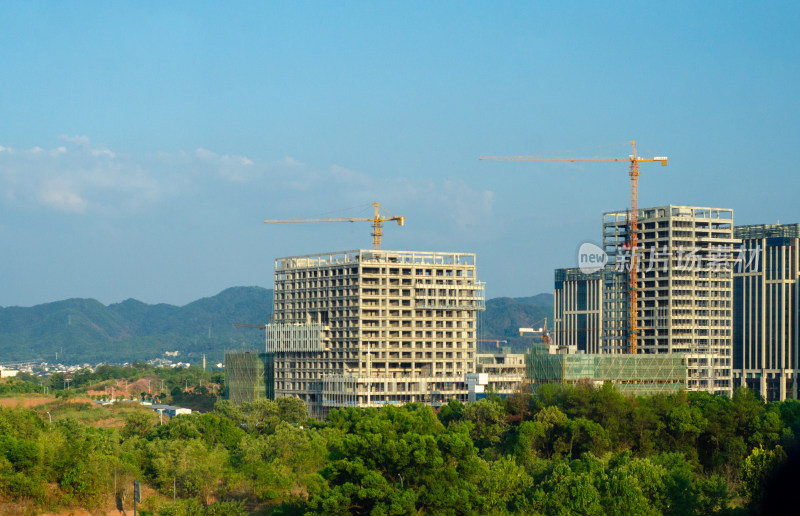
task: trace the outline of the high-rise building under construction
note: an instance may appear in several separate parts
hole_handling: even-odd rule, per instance
[[[669,205],[638,210],[636,325],[637,354],[679,354],[684,356],[688,373],[686,389],[732,395],[733,264],[737,257],[737,247],[733,232],[733,210],[729,209]],[[604,270],[586,276],[577,269],[556,270],[555,318],[557,326],[556,344],[585,343],[586,353],[624,354],[629,352],[629,323],[628,319],[629,285],[627,276],[634,254],[630,248],[628,211],[603,213],[603,249],[609,258]],[[601,306],[598,324],[598,302]]]
[[[735,259],[735,241],[733,237],[733,209],[667,205],[639,210],[637,308],[637,326],[636,335],[638,352],[646,354],[678,353],[686,355],[688,371],[687,389],[732,395],[732,307],[733,289],[732,266]],[[628,212],[606,212],[603,216],[603,243],[611,268],[628,270],[633,254],[628,247]],[[627,329],[619,325],[624,318],[607,317],[604,329],[608,340],[605,348],[612,353],[624,353],[627,346],[623,337]],[[618,287],[604,290],[604,303],[611,307],[610,311],[617,311],[625,297]]]
[[[477,311],[484,309],[484,285],[477,279],[475,254],[376,250],[355,250],[344,252],[278,258],[275,262],[274,319],[267,327],[267,353],[274,355],[274,396],[297,396],[306,401],[313,417],[325,417],[331,408],[379,406],[417,401],[434,404],[453,397],[466,401],[468,392],[464,374],[475,371]]]

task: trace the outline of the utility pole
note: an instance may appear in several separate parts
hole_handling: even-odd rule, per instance
[[[137,502],[141,502],[140,495],[140,485],[139,481],[134,481],[134,516],[136,516],[137,512]]]

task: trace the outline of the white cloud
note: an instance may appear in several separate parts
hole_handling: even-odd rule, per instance
[[[202,159],[214,159],[218,157],[218,155],[212,152],[202,148],[197,148],[195,151],[195,155],[201,158]]]
[[[279,163],[292,167],[301,167],[305,166],[304,163],[298,161],[291,157],[287,156],[283,158],[283,159],[279,161]]]
[[[287,193],[286,198],[275,199],[280,203],[285,203],[290,216],[317,216],[324,211],[358,205],[364,209],[354,216],[368,216],[371,212],[370,202],[377,201],[393,214],[408,216],[410,225],[417,221],[417,227],[436,227],[443,231],[473,232],[477,228],[493,227],[494,221],[494,191],[474,189],[461,180],[449,179],[390,177],[381,177],[369,175],[334,164],[323,173],[306,170],[292,170],[287,172],[282,180],[276,183],[276,187]],[[319,210],[299,214],[295,206],[300,200],[300,206],[311,206]],[[346,216],[338,212],[338,216]]]
[[[373,180],[369,176],[334,164],[330,169],[331,178],[338,183],[352,187],[356,187],[367,188],[373,185]]]
[[[58,137],[63,141],[78,145],[88,146],[91,142],[87,136],[77,136],[79,135],[71,136],[62,134]]]
[[[443,206],[454,220],[459,228],[464,229],[479,225],[492,214],[494,199],[494,192],[486,190],[480,191],[471,188],[461,181],[446,180],[441,187],[442,193],[442,202]]]
[[[105,157],[114,158],[115,154],[111,151],[109,149],[103,148],[101,149],[93,149],[91,152],[93,156],[99,157],[103,156]]]
[[[50,209],[80,213],[91,211],[113,212],[139,205],[144,201],[158,196],[159,185],[156,179],[143,172],[138,163],[125,157],[121,158],[105,147],[92,145],[88,138],[61,136],[61,140],[68,144],[46,150],[38,146],[29,149],[0,153],[0,193],[16,205],[37,205]]]
[[[458,179],[388,177],[369,174],[337,164],[319,168],[290,156],[272,161],[260,161],[240,155],[220,154],[206,148],[170,153],[159,152],[146,155],[128,155],[92,143],[86,136],[61,136],[62,145],[43,150],[39,147],[12,151],[7,147],[0,147],[0,198],[7,200],[6,207],[40,208],[79,214],[128,214],[163,206],[194,213],[211,206],[235,210],[246,207],[240,203],[264,202],[264,216],[285,217],[315,216],[328,211],[339,211],[350,206],[362,206],[363,210],[352,216],[369,216],[371,202],[378,201],[394,214],[407,216],[418,227],[435,227],[445,231],[465,232],[492,225],[495,198],[492,191],[475,189]]]
[[[206,149],[199,148],[195,150],[195,156],[211,165],[212,169],[226,179],[233,182],[247,182],[253,179],[254,173],[253,166],[254,162],[248,158],[243,156],[220,155]]]
[[[86,201],[76,192],[70,191],[69,187],[63,185],[50,184],[42,186],[44,187],[38,192],[38,198],[42,204],[46,205],[59,210],[83,213],[86,208]]]

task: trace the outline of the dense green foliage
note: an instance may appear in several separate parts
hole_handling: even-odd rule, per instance
[[[0,409],[0,503],[16,503],[44,509],[60,506],[108,507],[114,504],[130,508],[132,479],[140,479],[150,492],[139,508],[146,514],[410,514],[727,514],[758,509],[771,482],[800,437],[800,402],[765,403],[746,389],[738,390],[731,399],[698,392],[630,399],[610,388],[547,386],[536,395],[516,395],[506,399],[490,398],[466,406],[454,400],[437,411],[419,404],[385,408],[334,410],[326,422],[310,420],[303,402],[290,397],[236,405],[222,401],[210,413],[180,416],[158,427],[146,411],[131,411],[121,429],[95,429],[68,417],[49,424],[46,417],[26,409]]]
[[[112,363],[132,362],[162,356],[165,351],[181,350],[180,360],[191,359],[194,363],[206,353],[209,361],[222,362],[224,349],[263,346],[263,333],[253,329],[234,327],[235,323],[264,324],[272,311],[273,290],[256,287],[235,287],[223,291],[215,296],[198,300],[182,307],[164,304],[148,305],[132,299],[106,306],[93,299],[73,299],[39,305],[30,308],[14,307],[0,308],[0,355],[6,361],[44,360],[51,363],[56,361],[71,364],[107,362]]]

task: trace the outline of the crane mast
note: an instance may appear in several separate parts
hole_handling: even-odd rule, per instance
[[[627,338],[628,353],[636,354],[638,329],[637,314],[638,260],[636,253],[638,245],[638,190],[639,162],[660,162],[662,166],[667,166],[668,158],[664,156],[649,158],[641,158],[637,154],[635,141],[631,141],[632,149],[632,154],[627,157],[548,157],[526,156],[482,156],[479,160],[494,161],[548,161],[571,162],[588,162],[592,161],[609,162],[620,162],[627,161],[631,164],[629,174],[631,182],[630,194],[631,198],[631,210],[628,217],[629,235],[628,239],[631,255],[629,267],[627,286],[628,295]]]
[[[628,277],[628,349],[631,354],[637,354],[638,328],[638,259],[637,255],[638,243],[638,191],[639,163],[637,159],[635,141],[631,141],[632,149],[630,164],[631,196],[631,208],[629,220],[630,266]]]

